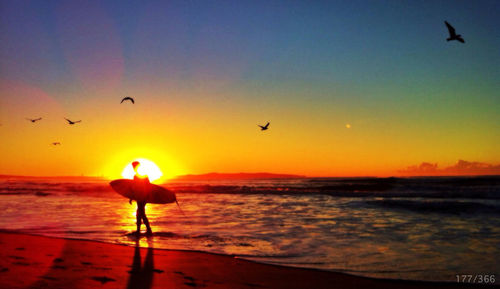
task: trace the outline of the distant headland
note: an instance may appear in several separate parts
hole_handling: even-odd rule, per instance
[[[284,174],[278,174],[261,172],[257,173],[221,173],[211,172],[213,173],[199,174],[197,175],[193,174],[183,175],[175,177],[173,180],[184,181],[196,181],[219,180],[238,180],[261,179],[279,179],[302,178],[307,177],[302,175]]]

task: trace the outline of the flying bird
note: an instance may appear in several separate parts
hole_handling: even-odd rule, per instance
[[[127,100],[131,101],[134,105],[135,103],[135,102],[133,98],[131,97],[127,97],[129,96],[125,97],[121,100],[120,104],[121,103],[122,103]]]
[[[270,124],[268,121],[267,124],[264,126],[258,125],[261,129],[261,131],[263,131],[267,130]]]
[[[36,119],[25,118],[28,120],[32,122],[32,123],[36,123],[35,122],[40,120],[43,118],[40,117]]]
[[[53,142],[52,145],[56,146],[57,145],[61,145],[61,143],[59,142]]]
[[[72,121],[66,118],[63,119],[67,120],[70,125],[73,125],[77,123],[81,122],[81,120],[76,121]]]
[[[455,31],[454,27],[452,27],[446,20],[445,23],[448,29],[450,36],[451,37],[447,38],[447,41],[456,40],[462,42],[460,43],[465,43],[464,39],[462,38],[460,34],[457,35]]]

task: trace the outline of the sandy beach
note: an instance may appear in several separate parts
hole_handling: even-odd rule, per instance
[[[7,288],[424,288],[467,288],[471,285],[448,283],[417,282],[367,278],[332,272],[261,264],[236,258],[230,256],[190,251],[164,250],[116,245],[91,241],[53,238],[8,232],[1,232],[0,237],[0,288]]]

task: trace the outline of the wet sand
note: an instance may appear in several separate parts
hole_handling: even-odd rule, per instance
[[[452,283],[437,283],[379,279],[359,277],[346,274],[310,269],[302,269],[256,263],[224,255],[190,251],[166,250],[133,247],[89,241],[53,238],[8,232],[0,232],[0,288],[174,288],[306,288],[468,288],[477,286]]]

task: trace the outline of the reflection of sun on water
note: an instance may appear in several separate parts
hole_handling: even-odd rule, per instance
[[[139,158],[132,161],[137,161],[141,164],[137,167],[137,171],[139,175],[144,176],[148,176],[150,181],[152,182],[158,179],[163,175],[161,171],[157,165],[153,162],[149,160],[141,158]],[[132,164],[132,162],[131,162],[123,169],[122,174],[123,178],[129,179],[133,179],[135,174]]]
[[[136,227],[136,208],[137,210],[135,203],[130,204],[126,201],[124,201],[123,203],[122,201],[122,206],[118,212],[118,215],[121,216],[120,226],[122,230],[129,232],[133,232]]]

